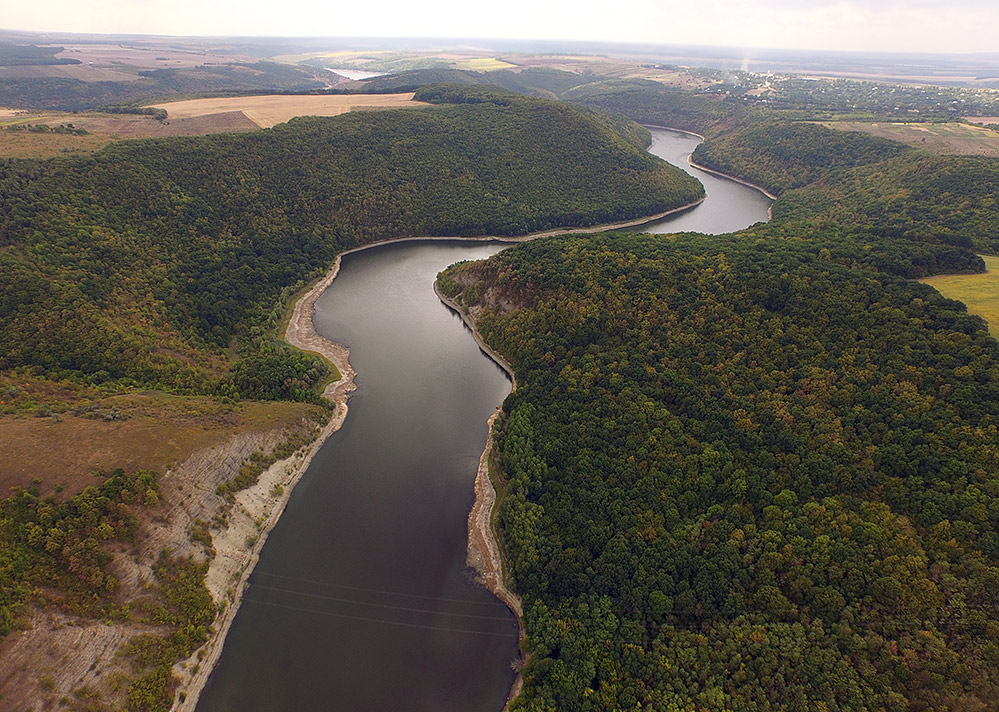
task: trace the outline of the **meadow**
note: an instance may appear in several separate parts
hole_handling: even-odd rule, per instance
[[[999,331],[999,256],[982,256],[986,263],[987,272],[980,274],[954,275],[943,275],[926,278],[921,281],[934,287],[946,297],[964,302],[967,306],[970,313],[980,316],[988,322],[990,331],[995,336]]]

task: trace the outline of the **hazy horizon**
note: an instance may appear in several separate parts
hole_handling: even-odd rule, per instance
[[[333,5],[312,0],[291,0],[276,14],[272,2],[223,0],[209,4],[187,0],[158,5],[119,0],[54,0],[43,4],[16,4],[7,8],[1,21],[7,31],[239,38],[361,38],[463,40],[561,41],[721,47],[755,49],[968,55],[999,52],[994,28],[999,26],[999,7],[988,0],[886,0],[873,9],[854,0],[704,0],[696,5],[675,0],[621,0],[608,12],[608,5],[590,0],[546,4],[511,0],[501,6],[484,6],[445,0],[420,5],[393,0],[371,5]]]

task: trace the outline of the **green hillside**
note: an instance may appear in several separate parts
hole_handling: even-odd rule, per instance
[[[762,231],[737,237],[593,236],[522,244],[484,262],[451,268],[440,281],[456,298],[485,309],[477,321],[487,340],[515,366],[519,388],[506,402],[497,450],[508,486],[498,521],[514,584],[523,596],[530,657],[518,710],[771,710],[986,709],[999,690],[999,565],[999,482],[994,465],[999,409],[999,348],[979,319],[928,287],[858,263],[866,250],[863,241],[834,240],[835,258],[820,235],[778,236]]]
[[[563,226],[584,226],[653,214],[689,203],[704,194],[700,184],[636,146],[636,129],[575,107],[493,91],[504,100],[466,103],[471,99],[453,86],[437,108],[353,113],[332,119],[304,118],[258,133],[122,142],[87,158],[47,161],[3,161],[0,170],[0,369],[27,367],[50,378],[263,397],[304,397],[323,373],[314,361],[258,339],[277,317],[290,290],[329,264],[339,250],[380,240],[416,235],[514,235]],[[207,366],[234,344],[245,362],[230,375]]]

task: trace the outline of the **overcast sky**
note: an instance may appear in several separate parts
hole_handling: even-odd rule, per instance
[[[947,52],[999,52],[999,0],[471,0],[363,0],[354,2],[311,0],[46,0],[40,2],[2,0],[0,28],[21,30],[192,35],[423,37],[457,37],[572,40],[815,49]]]

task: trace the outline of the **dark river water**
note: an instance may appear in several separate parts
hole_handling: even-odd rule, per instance
[[[516,624],[508,610],[489,594],[468,584],[465,572],[466,518],[472,502],[475,471],[486,438],[486,420],[511,390],[509,381],[497,365],[481,353],[462,321],[439,302],[431,287],[438,271],[457,261],[486,258],[506,246],[500,243],[426,241],[393,243],[345,256],[337,279],[317,303],[316,326],[324,336],[349,346],[358,382],[344,426],[323,446],[294,491],[284,515],[269,536],[218,663],[198,703],[198,712],[327,710],[338,712],[499,712],[514,678],[511,663],[517,655]],[[765,219],[769,200],[750,188],[695,171],[712,196],[698,208],[642,229],[657,232],[681,231],[727,232]],[[682,167],[698,139],[683,133],[654,130],[653,152]]]

